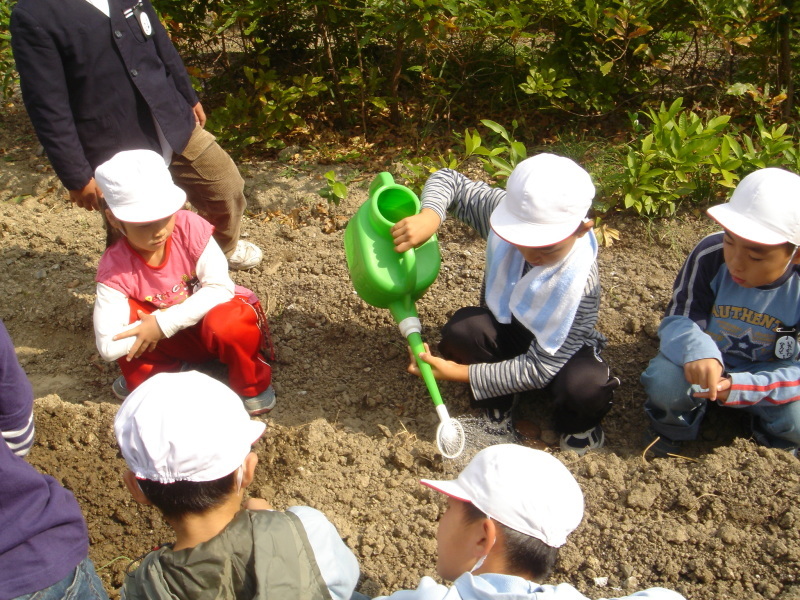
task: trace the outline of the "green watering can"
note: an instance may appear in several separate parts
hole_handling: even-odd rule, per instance
[[[401,253],[395,252],[391,228],[400,220],[418,213],[420,209],[419,199],[409,188],[395,183],[390,173],[382,172],[376,176],[369,189],[369,198],[349,221],[345,231],[344,244],[350,276],[357,294],[371,306],[389,309],[403,336],[407,338],[439,417],[440,423],[437,429],[437,445],[445,458],[455,458],[463,451],[465,440],[463,427],[456,419],[450,418],[429,365],[418,358],[425,349],[421,338],[421,325],[415,305],[438,276],[441,260],[436,234],[418,248]]]

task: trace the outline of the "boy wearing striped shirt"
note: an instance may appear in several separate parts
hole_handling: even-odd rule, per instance
[[[754,439],[763,445],[797,451],[800,441],[800,366],[797,343],[800,309],[800,176],[778,168],[762,168],[741,180],[728,203],[715,206],[706,211],[725,230],[702,239],[687,259],[676,280],[673,295],[659,329],[660,351],[640,378],[648,396],[644,407],[652,425],[644,439],[657,457],[678,453],[683,441],[696,439],[709,402],[750,413]]]
[[[513,405],[522,391],[547,388],[555,402],[555,425],[562,449],[582,453],[603,446],[605,437],[599,422],[610,409],[613,391],[620,383],[599,355],[607,340],[595,327],[598,315],[600,288],[596,261],[597,245],[588,216],[595,190],[589,174],[570,159],[542,153],[519,163],[508,179],[507,190],[493,188],[447,168],[434,173],[424,185],[420,213],[399,221],[392,229],[396,250],[400,253],[426,242],[438,229],[448,212],[474,228],[487,242],[485,274],[480,306],[460,308],[443,328],[439,349],[443,359],[426,352],[419,357],[430,365],[437,379],[469,382],[474,406],[485,411],[486,430],[510,440],[517,439],[512,420]],[[413,360],[408,371],[420,375]]]

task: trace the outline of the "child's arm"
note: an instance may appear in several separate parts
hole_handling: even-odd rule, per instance
[[[96,287],[96,296],[93,313],[93,319],[97,350],[105,361],[112,361],[128,354],[135,341],[135,337],[127,337],[123,339],[115,339],[122,331],[135,329],[141,322],[129,323],[130,317],[130,308],[127,297],[121,292],[99,282]]]
[[[426,182],[421,195],[421,208],[430,209],[438,215],[440,222],[444,222],[447,211],[451,212],[458,219],[476,229],[483,239],[487,239],[490,229],[489,217],[496,207],[505,197],[505,190],[490,186],[484,182],[474,181],[456,171],[449,169],[442,169],[431,175]]]
[[[336,528],[321,511],[305,506],[295,506],[287,509],[299,518],[305,531],[319,569],[333,600],[350,600],[359,578],[360,571],[357,559],[341,538]]]
[[[393,237],[396,251],[401,253],[413,248],[420,246],[436,233],[441,223],[441,219],[437,213],[431,209],[427,208],[422,208],[420,213],[403,219],[395,224],[391,230]]]
[[[230,300],[234,297],[234,284],[229,275],[227,260],[222,251],[215,240],[211,237],[196,265],[196,272],[201,287],[183,302],[170,307],[155,314],[159,326],[166,337],[170,337],[179,331],[197,323],[214,307]]]
[[[666,315],[659,328],[660,352],[673,363],[684,367],[684,374],[688,382],[708,391],[696,396],[716,399],[718,392],[725,392],[719,387],[723,382],[723,356],[716,343],[704,330],[712,313],[716,297],[713,284],[724,262],[721,232],[706,237],[696,246],[687,258],[674,283],[672,297],[667,308]]]
[[[753,372],[731,373],[724,381],[722,385],[724,389],[716,394],[716,400],[721,404],[731,407],[744,407],[764,402],[773,405],[781,405],[800,400],[800,366],[783,363],[779,363],[774,370],[768,370]],[[698,397],[711,397],[706,394],[694,394]]]
[[[718,387],[722,382],[722,374],[724,370],[722,354],[714,340],[699,327],[697,323],[686,317],[680,316],[669,316],[664,319],[659,327],[660,351],[669,360],[677,365],[683,365],[685,378],[690,383],[708,391],[695,396],[716,400],[718,392],[725,391]]]
[[[434,356],[430,351],[429,344],[424,344],[425,351],[419,354],[420,359],[430,365],[435,379],[439,380],[456,381],[465,383],[469,381],[469,370],[467,365],[460,364],[446,359]],[[411,349],[409,347],[410,361],[408,372],[418,377],[422,376],[421,372]]]

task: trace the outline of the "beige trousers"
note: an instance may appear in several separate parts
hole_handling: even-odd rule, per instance
[[[240,236],[241,221],[246,205],[246,200],[243,193],[244,181],[231,157],[220,147],[213,135],[198,125],[195,129],[187,145],[182,154],[175,153],[169,168],[175,184],[186,192],[188,201],[198,212],[215,227],[214,237],[227,257],[234,252]]]

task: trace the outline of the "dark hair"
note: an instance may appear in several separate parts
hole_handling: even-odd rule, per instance
[[[106,235],[106,248],[110,247],[114,243],[118,240],[123,237],[123,233],[113,226],[110,222],[105,211],[105,210],[109,208],[107,203],[103,197],[99,201],[100,210]]]
[[[538,539],[515,530],[495,520],[504,541],[504,553],[509,569],[515,573],[526,573],[531,580],[542,580],[548,578],[554,567],[558,554],[558,548],[550,546]],[[488,518],[486,514],[469,502],[465,502],[465,523],[471,523],[478,520]]]
[[[167,517],[181,517],[187,514],[201,514],[221,504],[224,500],[234,489],[236,471],[216,480],[205,482],[179,481],[167,484],[145,479],[137,479],[140,488],[149,501]]]

